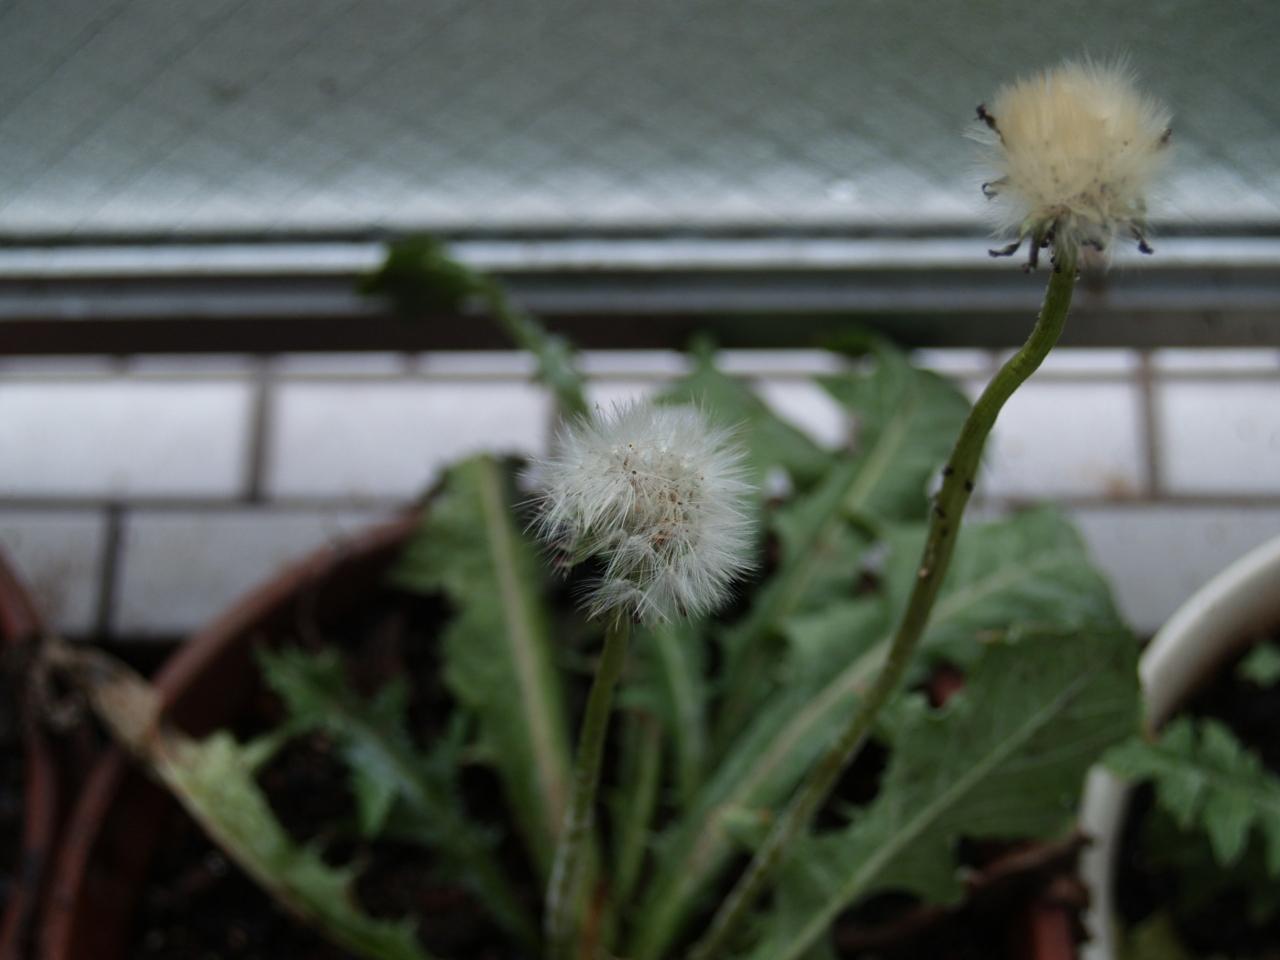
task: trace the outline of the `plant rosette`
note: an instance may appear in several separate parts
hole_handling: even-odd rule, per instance
[[[580,589],[635,599],[600,580],[600,567],[581,563],[565,579],[551,575],[529,524],[529,497],[511,464],[481,456],[451,468],[421,516],[318,554],[256,591],[183,647],[121,725],[121,737],[184,804],[190,818],[165,818],[172,806],[120,749],[94,769],[61,853],[44,960],[154,956],[199,933],[173,921],[211,925],[214,953],[281,924],[263,892],[244,918],[194,907],[235,874],[242,898],[251,881],[348,953],[374,957],[537,956],[539,893],[553,866],[570,788],[570,718],[582,711],[599,634],[573,602]],[[681,409],[695,396],[703,412],[739,429],[748,479],[784,470],[793,490],[785,500],[753,498],[755,571],[721,616],[635,625],[631,658],[621,672],[600,785],[599,822],[609,829],[583,862],[588,905],[628,893],[627,911],[590,913],[592,929],[633,956],[677,957],[741,854],[759,842],[770,813],[852,712],[883,659],[893,619],[916,581],[932,482],[968,406],[958,389],[874,340],[869,351],[820,384],[858,423],[852,452],[825,450],[777,416],[705,354],[660,400]],[[1072,873],[1074,806],[1087,764],[1136,725],[1136,650],[1076,532],[1059,513],[1045,509],[965,528],[907,681],[780,877],[786,897],[754,913],[758,956],[781,957],[826,942],[843,953],[907,957],[970,937],[983,956],[1070,957],[1074,910],[1056,907],[1052,879]],[[388,596],[387,577],[422,603],[413,644],[399,645],[366,624]],[[319,765],[326,754],[329,789],[280,794],[280,778]],[[174,867],[171,849],[201,834],[215,838]],[[407,901],[367,899],[394,887],[415,892]],[[435,678],[432,697],[421,700],[422,676]],[[645,535],[663,549],[672,538],[662,531]]]
[[[1187,830],[1215,831],[1213,855],[1229,861],[1238,859],[1258,813],[1267,819],[1261,826],[1270,849],[1280,849],[1280,781],[1260,771],[1224,725],[1181,717],[1180,710],[1228,664],[1258,641],[1280,637],[1280,541],[1277,537],[1235,561],[1190,597],[1158,632],[1142,656],[1139,667],[1144,699],[1144,742],[1118,747],[1109,764],[1124,771],[1125,779],[1103,767],[1091,773],[1082,805],[1081,828],[1093,841],[1082,860],[1081,871],[1091,893],[1086,923],[1092,939],[1084,954],[1087,960],[1110,960],[1122,956],[1123,939],[1118,922],[1116,882],[1126,821],[1129,816],[1134,782],[1155,778],[1157,793],[1170,797]],[[1275,681],[1264,662],[1271,659],[1268,646],[1256,646],[1257,667],[1241,666],[1258,683]],[[1239,788],[1235,796],[1211,786],[1216,779]],[[1270,862],[1280,868],[1280,857]]]

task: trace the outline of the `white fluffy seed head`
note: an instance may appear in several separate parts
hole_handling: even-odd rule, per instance
[[[561,430],[556,455],[535,465],[534,479],[539,488],[537,528],[541,537],[573,563],[597,557],[604,569],[586,597],[590,616],[627,615],[649,623],[708,613],[725,601],[732,581],[752,566],[753,525],[744,455],[728,431],[713,427],[696,407],[636,403],[575,421]]]
[[[1081,248],[1107,252],[1117,235],[1135,238],[1143,252],[1150,252],[1144,240],[1147,191],[1168,150],[1170,113],[1164,105],[1136,90],[1133,71],[1122,62],[1103,64],[1088,61],[1070,62],[1005,86],[978,113],[987,126],[977,136],[990,147],[989,161],[997,172],[984,186],[1000,230],[1035,244],[1053,243],[1055,250],[1075,253]]]

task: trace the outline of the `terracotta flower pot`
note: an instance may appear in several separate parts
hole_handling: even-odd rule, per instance
[[[375,585],[415,528],[417,517],[407,516],[334,546],[323,548],[269,580],[184,644],[155,677],[167,717],[189,733],[200,736],[232,721],[255,689],[257,675],[252,663],[252,648],[258,639],[297,621],[300,616],[324,620],[354,606]],[[90,774],[71,815],[53,875],[36,956],[41,960],[114,960],[127,956],[132,919],[166,818],[177,814],[177,805],[138,770],[121,750],[107,750]]]
[[[24,765],[23,825],[18,858],[18,874],[0,920],[0,960],[21,960],[35,928],[39,906],[58,838],[62,792],[56,754],[49,737],[31,715],[29,706],[24,702],[19,704],[23,727]],[[34,603],[18,577],[0,556],[0,656],[21,656],[16,652],[41,637],[43,627]]]
[[[232,722],[254,693],[258,677],[252,666],[252,649],[259,640],[294,622],[301,615],[323,621],[356,607],[376,584],[415,529],[416,517],[407,517],[361,535],[339,546],[320,550],[247,595],[228,612],[188,641],[155,677],[168,718],[197,736]],[[127,955],[133,921],[163,829],[164,818],[177,814],[176,804],[146,779],[120,750],[108,750],[91,773],[73,811],[57,861],[42,930],[38,960],[116,960]],[[1075,960],[1073,909],[1054,897],[1052,890],[1034,902],[1009,928],[1011,954],[1031,960]]]

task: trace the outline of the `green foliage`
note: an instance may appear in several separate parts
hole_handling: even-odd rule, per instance
[[[905,724],[895,732],[892,758],[876,799],[844,829],[815,835],[794,849],[778,885],[779,897],[751,956],[771,960],[801,958],[824,937],[835,916],[872,892],[893,890],[912,892],[932,902],[953,902],[963,892],[953,854],[959,838],[1050,838],[1069,830],[1084,775],[1100,751],[1137,724],[1139,698],[1136,676],[1137,644],[1126,636],[1100,631],[1075,634],[1030,634],[988,645],[969,675],[967,687],[942,710],[932,712],[918,699],[912,710],[900,712]]]
[[[724,426],[735,428],[748,453],[748,460],[758,484],[774,466],[784,469],[797,486],[807,486],[823,476],[832,462],[832,457],[805,434],[773,413],[750,389],[746,383],[719,370],[709,349],[701,349],[692,356],[693,368],[689,374],[668,387],[657,398],[659,403],[696,405],[705,410],[714,421]]]
[[[443,243],[432,236],[414,236],[390,244],[385,260],[379,269],[362,279],[360,289],[364,294],[388,296],[399,315],[406,319],[418,320],[433,313],[457,311],[463,307],[468,299],[481,293],[487,281],[452,257]]]
[[[1121,621],[1106,581],[1091,562],[1079,534],[1060,512],[1049,507],[1023,512],[1007,522],[966,526],[962,533],[948,576],[942,586],[922,644],[957,664],[971,661],[987,633],[1011,624],[1059,629],[1090,625],[1119,626]],[[925,536],[923,528],[896,528],[888,532],[889,558],[884,576],[887,598],[895,620],[907,603]]]
[[[1141,829],[1142,859],[1147,869],[1175,878],[1164,905],[1177,917],[1197,926],[1201,924],[1216,925],[1223,904],[1233,904],[1254,927],[1271,923],[1280,913],[1280,886],[1269,871],[1264,843],[1250,842],[1241,856],[1229,866],[1219,863],[1210,838],[1194,824],[1189,828],[1180,827],[1168,812],[1157,805],[1145,815]]]
[[[537,927],[512,888],[497,857],[495,837],[468,816],[459,793],[460,743],[457,737],[442,740],[429,755],[416,749],[408,732],[406,685],[403,679],[391,683],[369,701],[362,700],[349,687],[340,657],[331,649],[317,653],[288,649],[280,651],[261,650],[258,660],[265,679],[285,703],[289,716],[288,731],[321,730],[333,740],[349,769],[362,833],[369,838],[382,834],[395,803],[402,805],[397,824],[400,839],[411,838],[435,852],[442,873],[474,891],[477,902],[504,930],[530,948],[537,944]]]
[[[858,434],[850,462],[854,470],[842,504],[846,513],[879,522],[923,520],[927,512],[927,485],[946,461],[969,409],[969,401],[952,383],[930,372],[913,367],[905,355],[877,337],[868,341],[872,367],[820,378],[819,382],[854,417]]]
[[[708,729],[709,690],[706,680],[708,651],[702,625],[694,623],[668,623],[647,628],[638,637],[633,655],[632,676],[624,693],[625,702],[632,707],[646,711],[656,718],[671,746],[676,799],[683,805],[690,800],[703,778],[708,758]]]
[[[797,784],[849,718],[882,662],[917,572],[930,482],[945,463],[969,404],[957,390],[882,341],[863,338],[869,352],[852,370],[820,381],[857,423],[850,452],[833,455],[770,411],[743,382],[719,371],[706,349],[662,401],[695,403],[740,432],[757,478],[785,471],[791,491],[781,504],[760,502],[762,573],[737,610],[720,621],[667,625],[640,632],[624,677],[606,762],[607,846],[591,851],[589,899],[600,955],[664,960]],[[1084,770],[1105,748],[1133,731],[1137,706],[1136,650],[1078,536],[1059,513],[1039,509],[996,523],[965,526],[909,676],[914,683],[942,660],[964,670],[968,686],[942,710],[930,711],[916,694],[900,695],[882,715],[876,738],[892,752],[879,792],[866,807],[828,809],[844,826],[808,834],[792,852],[771,903],[740,944],[754,959],[815,960],[835,955],[825,937],[833,917],[874,893],[899,890],[942,903],[960,895],[954,849],[962,837],[1050,837],[1070,820]],[[267,653],[261,669],[289,708],[288,731],[323,730],[350,771],[361,831],[368,837],[405,836],[430,847],[444,873],[471,889],[526,957],[537,953],[526,891],[515,891],[494,851],[501,838],[471,819],[457,787],[463,753],[496,772],[511,821],[541,883],[547,880],[569,793],[568,698],[555,664],[560,635],[588,629],[568,615],[553,619],[552,599],[537,549],[521,528],[511,470],[491,457],[475,457],[450,469],[391,577],[402,588],[444,600],[447,610],[438,637],[457,732],[423,750],[409,733],[403,686],[394,682],[369,699],[354,694],[336,654]],[[278,823],[241,828],[233,815],[183,800],[279,899],[363,956],[422,957],[407,929],[350,913],[349,872],[334,871],[309,852],[276,856]],[[397,244],[372,286],[413,314],[478,300],[538,362],[566,411],[585,408],[570,350],[431,242]],[[211,741],[209,756],[192,753],[191,770],[240,764],[225,780],[249,814],[261,820],[248,755],[233,742]],[[208,796],[216,784],[173,776],[170,785],[187,796]],[[318,916],[320,893],[337,901],[335,910]]]
[[[723,828],[727,816],[736,811],[771,807],[783,799],[857,706],[857,692],[869,684],[883,657],[893,619],[890,611],[914,577],[921,533],[911,528],[890,532],[883,594],[847,599],[786,622],[791,641],[785,684],[765,701],[756,704],[684,817],[668,828],[660,842],[658,870],[642,910],[635,956],[641,960],[657,959],[728,863],[737,848]],[[1089,625],[1117,645],[1119,624],[1105,580],[1091,567],[1086,551],[1066,520],[1051,510],[1028,512],[1003,522],[965,526],[960,535],[953,564],[923,639],[920,667],[934,659],[969,663],[991,638],[1019,624],[1064,631]]]
[[[253,776],[268,756],[270,744],[260,741],[241,746],[230,734],[221,731],[200,742],[170,732],[163,749],[155,751],[152,760],[153,769],[205,831],[243,869],[292,912],[321,931],[334,942],[369,960],[430,960],[418,944],[411,920],[391,922],[369,918],[356,903],[353,891],[354,871],[349,867],[330,867],[315,848],[297,846],[277,821]]]
[[[1264,688],[1273,686],[1280,681],[1280,649],[1270,643],[1258,643],[1240,662],[1237,670],[1240,677]]]
[[[1280,876],[1280,779],[1265,769],[1259,757],[1243,746],[1223,723],[1210,718],[1178,717],[1166,727],[1156,742],[1148,743],[1134,739],[1107,753],[1106,762],[1117,774],[1136,780],[1152,780],[1158,802],[1183,829],[1202,829],[1208,837],[1217,861],[1223,865],[1233,865],[1244,853],[1251,829],[1258,831],[1265,845],[1267,866],[1272,876]]]
[[[568,794],[569,758],[561,681],[552,664],[549,616],[542,593],[543,582],[535,546],[519,531],[511,509],[513,499],[508,472],[491,457],[476,457],[454,467],[423,517],[421,530],[405,550],[393,579],[406,589],[447,596],[454,610],[442,636],[446,683],[462,707],[478,724],[483,758],[500,774],[514,818],[543,876],[549,869]]]
[[[578,414],[587,412],[582,379],[576,368],[572,351],[565,339],[549,333],[536,318],[512,304],[498,283],[475,272],[451,256],[443,243],[432,236],[421,235],[405,238],[390,245],[385,260],[378,270],[363,278],[360,289],[365,294],[384,296],[389,299],[397,315],[406,320],[419,321],[436,314],[461,312],[473,301],[479,301],[518,348],[529,351],[537,361],[539,378],[553,391],[565,412]]]
[[[867,362],[853,372],[824,378],[820,381],[857,422],[857,439],[852,454],[835,462],[815,489],[792,499],[772,518],[780,553],[777,571],[759,588],[748,614],[723,636],[727,662],[726,696],[720,723],[722,730],[735,730],[745,721],[751,704],[767,694],[772,685],[768,667],[784,621],[806,611],[819,610],[851,593],[868,540],[863,527],[923,519],[927,509],[926,483],[946,459],[969,404],[952,385],[931,374],[914,368],[903,354],[878,338],[870,338]]]

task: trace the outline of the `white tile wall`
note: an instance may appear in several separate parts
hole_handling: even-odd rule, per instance
[[[819,443],[829,447],[838,447],[848,442],[850,433],[848,419],[842,406],[826,391],[808,379],[765,378],[755,381],[754,387],[759,395],[777,415],[799,428]]]
[[[0,544],[32,593],[49,625],[68,635],[86,635],[95,628],[99,601],[106,521],[104,511],[90,509],[70,511],[6,509],[0,512]]]
[[[544,451],[551,413],[550,399],[544,391],[527,383],[497,381],[463,381],[448,383],[400,380],[360,384],[287,382],[278,385],[273,408],[267,486],[271,496],[410,497],[425,489],[441,467],[472,452],[483,451],[534,454]]]
[[[1063,374],[1092,376],[1129,373],[1136,369],[1140,362],[1138,353],[1129,350],[1113,349],[1057,347],[1053,350],[1041,365],[1038,374],[1044,376]]]
[[[99,380],[0,382],[0,495],[44,497],[69,496],[236,496],[242,489],[248,440],[250,390],[248,382],[153,381],[107,378]]]
[[[608,410],[617,404],[626,404],[646,398],[661,390],[662,382],[651,379],[627,378],[598,378],[588,381],[585,392],[588,404]]]
[[[990,351],[974,349],[919,349],[912,352],[912,358],[914,363],[943,375],[959,379],[968,377],[987,376],[993,371],[996,360],[994,353]]]
[[[382,517],[383,513],[332,508],[312,511],[280,511],[244,509],[208,510],[200,512],[141,510],[131,513],[123,528],[123,557],[112,625],[113,632],[130,636],[183,634],[207,622],[237,598],[284,565],[304,556],[308,551]]]
[[[274,567],[368,516],[372,503],[404,502],[424,490],[442,465],[478,449],[532,453],[544,451],[552,415],[549,396],[528,381],[533,368],[527,355],[504,353],[290,357],[268,362],[266,432],[257,440],[255,406],[263,360],[244,357],[79,358],[0,362],[0,540],[63,630],[79,635],[96,627],[107,544],[106,502],[124,504],[112,627],[120,635],[169,635],[190,630]],[[1060,349],[1047,367],[1013,398],[999,421],[979,489],[981,509],[998,512],[1011,502],[1064,498],[1076,514],[1101,564],[1114,577],[1121,603],[1140,629],[1153,630],[1191,590],[1238,554],[1280,530],[1280,351],[1156,351],[1146,366],[1136,352]],[[806,377],[842,367],[845,361],[810,352],[737,351],[726,356],[733,371],[752,379],[774,410],[827,445],[844,442],[846,426],[838,406]],[[614,351],[585,354],[589,400],[604,404],[649,393],[686,366],[677,353]],[[956,378],[971,397],[984,387],[997,356],[982,350],[928,350],[916,358]],[[249,454],[257,443],[263,454],[262,502],[249,503]],[[1150,446],[1157,452],[1158,490],[1147,475]],[[1145,396],[1149,387],[1155,438],[1148,443]],[[200,504],[156,504],[155,499],[199,499]]]
[[[344,376],[355,375],[393,375],[408,372],[412,360],[407,354],[390,352],[348,353],[321,353],[289,354],[276,358],[273,365],[276,372],[285,375],[295,374]]]
[[[1073,513],[1096,561],[1111,579],[1120,606],[1132,624],[1142,633],[1152,633],[1198,588],[1235,559],[1269,539],[1280,536],[1280,507],[1208,507],[1154,505],[1075,509]]]
[[[1162,475],[1168,492],[1186,494],[1255,494],[1280,495],[1280,378],[1264,380],[1214,381],[1167,381],[1156,384],[1158,402],[1157,433]]]
[[[1152,351],[1152,367],[1159,372],[1215,372],[1232,371],[1280,372],[1280,350],[1238,349],[1194,349],[1172,348]]]
[[[1144,492],[1145,476],[1139,387],[1133,382],[1032,380],[1009,399],[996,424],[987,458],[985,476],[978,481],[984,495],[1024,498],[1083,497],[1132,498]]]

